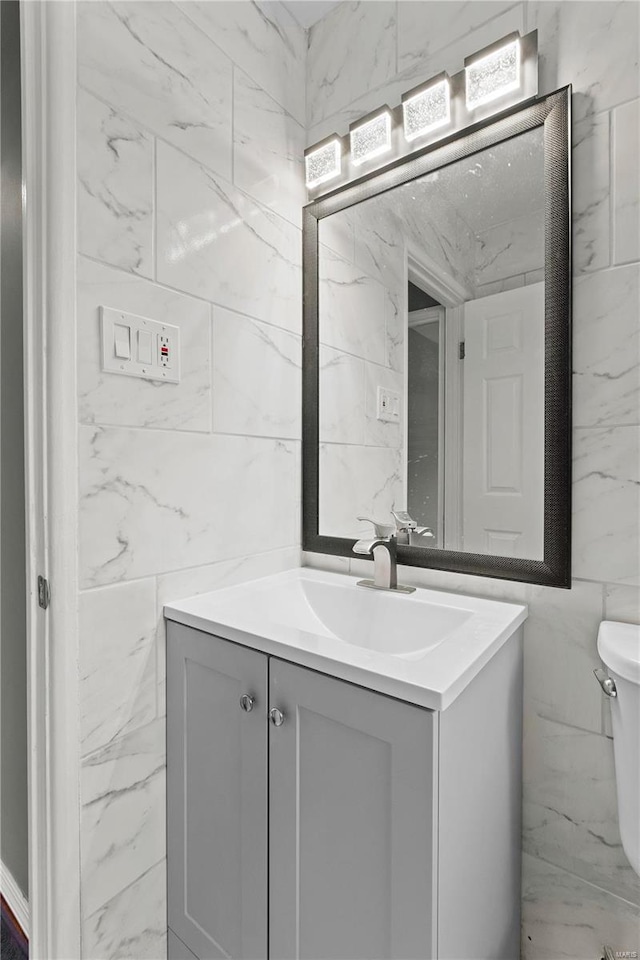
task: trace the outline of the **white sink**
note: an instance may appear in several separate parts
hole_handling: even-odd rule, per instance
[[[527,607],[422,589],[410,594],[374,591],[357,586],[356,578],[302,568],[166,605],[165,617],[209,633],[229,639],[369,687],[435,709],[444,709],[527,617]]]

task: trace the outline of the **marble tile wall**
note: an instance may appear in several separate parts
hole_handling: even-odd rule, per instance
[[[570,592],[406,568],[401,571],[402,581],[529,603],[525,645],[525,717],[523,951],[524,960],[587,960],[601,956],[603,943],[615,950],[640,950],[640,883],[621,850],[617,821],[610,719],[591,671],[597,665],[596,632],[601,618],[640,621],[640,349],[638,320],[640,255],[639,77],[640,5],[630,0],[483,2],[400,1],[395,3],[342,3],[310,30],[307,79],[307,142],[311,144],[333,131],[344,133],[349,123],[383,103],[398,104],[401,93],[442,70],[458,71],[465,56],[514,29],[539,31],[541,93],[573,83],[574,345],[574,581]],[[368,562],[305,554],[304,563],[368,574]]]
[[[299,564],[300,552],[301,226],[306,34],[280,3],[84,2],[77,3],[78,55],[77,148],[78,269],[77,274],[78,431],[80,454],[80,611],[81,871],[83,960],[157,960],[166,955],[164,602]],[[99,307],[103,305],[180,326],[182,381],[174,386],[102,373],[100,360]]]
[[[403,481],[404,410],[399,423],[385,423],[377,419],[377,395],[379,386],[403,394],[403,373],[394,367],[394,359],[403,355],[403,346],[391,324],[405,298],[404,244],[395,242],[388,229],[383,239],[377,229],[376,207],[367,206],[341,214],[320,223],[319,297],[322,320],[320,332],[320,416],[319,527],[322,535],[359,537],[371,532],[370,524],[356,521],[359,515],[388,520],[391,509],[406,509]],[[389,303],[397,306],[390,314]]]

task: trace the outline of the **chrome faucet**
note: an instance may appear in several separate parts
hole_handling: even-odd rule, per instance
[[[398,543],[414,546],[423,545],[423,539],[435,539],[435,536],[431,528],[424,526],[419,526],[407,512],[391,510],[396,526],[396,535]]]
[[[353,552],[359,555],[372,557],[374,564],[374,580],[364,580],[358,581],[357,585],[380,590],[391,590],[403,593],[413,593],[416,588],[399,585],[397,581],[397,542],[393,525],[384,524],[364,517],[358,517],[357,520],[365,520],[374,524],[375,536],[371,539],[363,539],[356,541],[353,547]]]

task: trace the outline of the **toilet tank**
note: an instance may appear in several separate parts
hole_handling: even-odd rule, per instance
[[[624,851],[636,873],[640,875],[640,625],[604,621],[600,626],[598,637],[598,651],[610,677],[615,681],[616,696],[611,698],[611,709],[620,833]]]

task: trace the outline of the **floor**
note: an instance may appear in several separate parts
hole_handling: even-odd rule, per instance
[[[0,897],[0,957],[4,960],[28,960],[28,941],[4,898]]]

